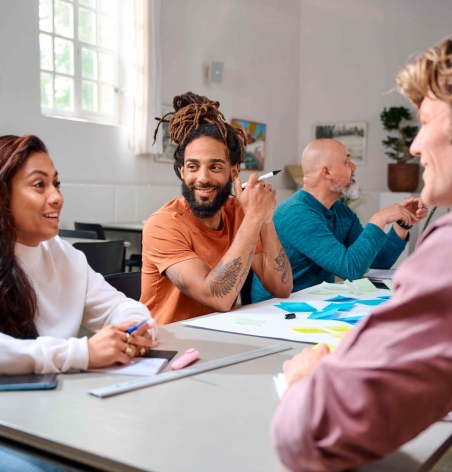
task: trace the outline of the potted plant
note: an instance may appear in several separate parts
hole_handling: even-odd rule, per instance
[[[418,188],[419,174],[419,163],[406,163],[415,157],[410,154],[409,149],[418,131],[419,127],[407,124],[412,120],[412,114],[408,108],[402,106],[396,107],[385,108],[380,116],[383,126],[386,131],[394,132],[396,135],[390,135],[381,143],[389,150],[385,153],[390,159],[394,159],[397,162],[388,164],[388,186],[391,191],[398,192],[413,192]]]

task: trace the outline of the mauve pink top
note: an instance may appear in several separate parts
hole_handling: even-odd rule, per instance
[[[394,280],[395,292],[391,300],[372,314],[347,335],[335,353],[323,359],[309,377],[302,379],[287,392],[279,406],[272,423],[271,432],[272,440],[281,459],[292,471],[338,471],[356,467],[382,457],[395,450],[452,410],[452,214],[440,218],[420,240],[415,252],[398,269]]]

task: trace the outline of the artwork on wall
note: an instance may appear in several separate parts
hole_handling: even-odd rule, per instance
[[[347,148],[350,153],[350,159],[355,165],[365,165],[365,146],[367,130],[367,124],[364,122],[338,122],[336,123],[323,123],[314,125],[314,133],[315,139],[331,138],[339,141]]]
[[[240,128],[246,134],[248,143],[245,149],[244,163],[241,164],[241,169],[252,170],[263,170],[264,168],[266,137],[266,126],[265,124],[248,121],[240,119],[231,119],[231,125],[235,128]]]
[[[162,154],[155,155],[155,161],[163,163],[174,163],[174,153],[177,147],[175,143],[170,142],[169,127],[169,123],[162,123],[160,126],[159,133],[162,133],[162,144],[163,150]],[[162,117],[167,113],[175,111],[172,106],[162,105]]]

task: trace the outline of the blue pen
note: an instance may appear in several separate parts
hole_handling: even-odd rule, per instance
[[[138,324],[133,326],[127,330],[126,329],[126,333],[130,334],[132,333],[142,326],[148,322],[148,320],[143,320],[142,322]]]

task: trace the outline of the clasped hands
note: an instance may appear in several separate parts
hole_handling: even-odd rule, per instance
[[[157,342],[153,340],[150,332],[154,327],[151,321],[139,328],[131,334],[125,332],[137,323],[129,321],[113,325],[106,326],[88,340],[89,361],[88,368],[99,368],[116,363],[126,364],[130,362],[130,359],[146,353],[152,347],[156,346]]]
[[[272,222],[274,212],[276,205],[276,198],[275,200],[276,191],[267,181],[258,181],[258,176],[256,173],[252,173],[248,180],[247,186],[243,190],[241,187],[242,183],[239,178],[236,178],[234,182],[234,190],[236,197],[246,215],[248,211],[255,217],[263,221],[263,224],[268,224]]]

